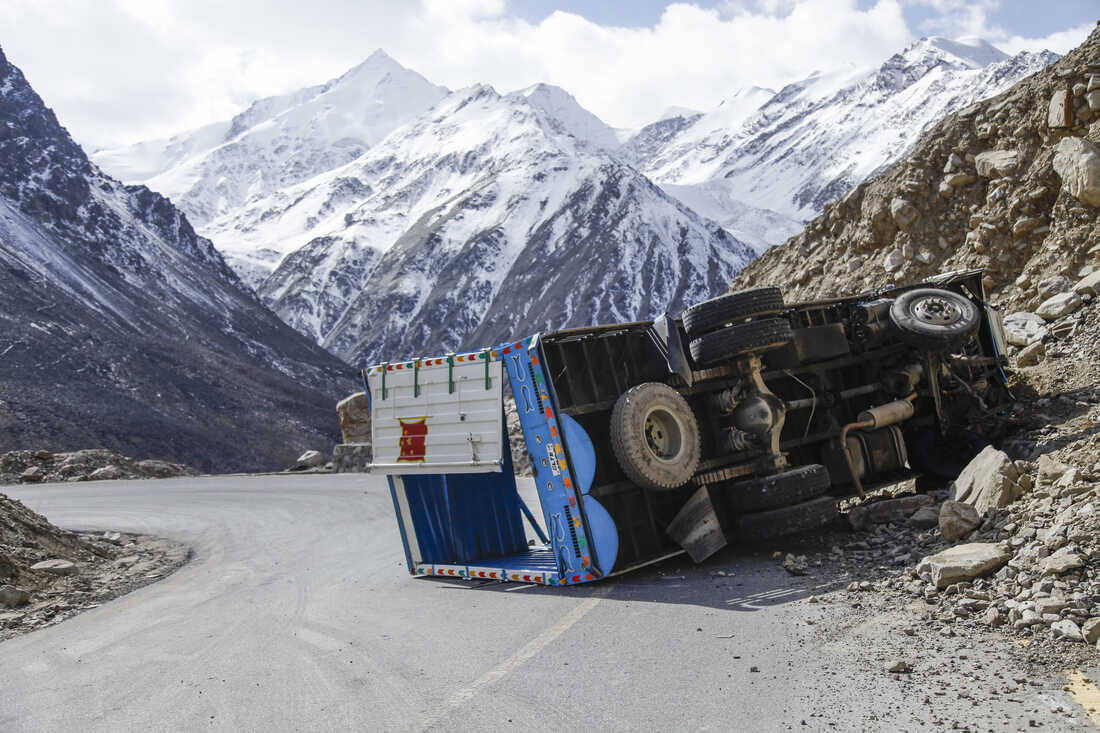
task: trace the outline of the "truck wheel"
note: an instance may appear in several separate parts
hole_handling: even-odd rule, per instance
[[[811,464],[768,476],[731,482],[720,487],[721,491],[727,495],[730,509],[741,514],[762,511],[797,504],[817,497],[827,492],[831,485],[830,477],[826,468],[819,464]]]
[[[693,305],[682,312],[683,326],[689,337],[694,337],[746,318],[778,312],[784,308],[783,294],[778,287],[761,287],[727,294]]]
[[[825,496],[791,506],[755,513],[742,515],[734,521],[734,532],[732,536],[741,542],[750,543],[762,542],[787,535],[821,528],[833,522],[839,515],[836,498]]]
[[[960,294],[946,290],[930,288],[922,288],[906,292],[894,300],[889,311],[890,318],[904,341],[918,347],[932,349],[942,348],[957,343],[974,332],[980,326],[980,312],[973,302]]]
[[[789,343],[793,336],[789,321],[772,318],[754,321],[729,327],[703,335],[691,341],[689,347],[693,359],[701,366],[754,353],[759,353],[781,347]]]
[[[673,490],[689,482],[695,471],[700,457],[700,434],[695,415],[683,396],[665,384],[651,382],[635,386],[620,396],[611,413],[610,432],[612,448],[621,468],[632,482],[644,488],[656,490]]]

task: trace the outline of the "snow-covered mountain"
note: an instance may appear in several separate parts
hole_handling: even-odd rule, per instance
[[[241,282],[208,240],[196,235],[187,220],[167,199],[143,186],[126,186],[102,173],[87,157],[0,49],[0,450],[19,448],[73,449],[105,446],[133,456],[170,458],[211,470],[251,470],[283,467],[303,449],[330,443],[336,434],[332,404],[354,386],[347,366],[280,321]]]
[[[291,251],[260,288],[261,296],[288,322],[346,358],[407,355],[499,342],[518,335],[559,327],[638,319],[681,307],[720,291],[725,273],[734,273],[753,256],[751,249],[708,220],[702,219],[605,150],[609,137],[568,94],[547,86],[504,95],[481,85],[455,92],[423,116],[396,131],[353,163],[275,194],[245,209],[229,228],[213,232],[215,237]]]
[[[145,142],[119,149],[100,151],[91,156],[96,163],[128,183],[142,183],[172,199],[200,229],[222,216],[231,215],[251,201],[354,160],[391,131],[422,114],[449,93],[446,88],[432,84],[379,50],[358,66],[326,83],[258,101],[236,117],[167,139]]]
[[[715,214],[726,209],[725,203],[712,210],[707,202],[734,202],[775,212],[792,220],[804,221],[818,214],[826,202],[837,198],[887,164],[903,155],[925,129],[950,113],[997,94],[1058,58],[1050,52],[1023,53],[1010,57],[980,39],[949,40],[935,37],[922,39],[876,68],[818,73],[773,93],[766,90],[743,90],[718,109],[698,117],[658,122],[659,130],[643,130],[642,136],[627,143],[631,161],[651,178],[690,205],[730,227],[729,218]]]

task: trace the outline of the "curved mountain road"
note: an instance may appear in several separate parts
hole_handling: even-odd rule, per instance
[[[408,577],[384,478],[359,475],[229,477],[5,487],[5,491],[65,527],[145,532],[184,541],[194,548],[193,560],[169,577],[69,620],[0,644],[0,730],[470,730],[533,729],[682,730],[897,729],[948,720],[999,730],[1025,728],[1032,719],[1059,726],[1088,724],[1053,680],[1011,710],[976,706],[968,699],[945,697],[929,708],[923,690],[885,674],[875,646],[914,642],[886,626],[846,624],[839,610],[805,602],[811,587],[789,576],[765,555],[730,550],[703,568],[675,561],[606,582],[571,589],[472,584]],[[1002,657],[970,652],[975,664],[989,667]],[[715,578],[709,571],[729,566],[737,575]],[[1050,699],[1064,705],[1072,717],[1051,710]],[[913,652],[922,664],[938,652]]]

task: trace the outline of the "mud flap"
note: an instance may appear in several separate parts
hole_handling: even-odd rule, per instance
[[[703,486],[696,491],[680,510],[668,527],[667,534],[683,548],[696,563],[701,562],[726,546],[728,542],[713,504],[707,487]]]
[[[568,415],[561,415],[560,420],[577,484],[576,488],[580,497],[594,556],[593,561],[600,572],[604,575],[612,573],[617,556],[619,539],[617,528],[611,515],[596,499],[588,494],[592,486],[595,473],[596,459],[595,449],[588,434],[578,422]]]

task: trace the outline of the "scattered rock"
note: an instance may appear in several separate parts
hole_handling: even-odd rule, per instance
[[[1007,454],[991,446],[987,446],[966,466],[953,485],[951,496],[953,500],[971,505],[979,515],[984,515],[989,509],[1006,506],[1021,496],[1026,488],[1021,483],[1019,470]]]
[[[1074,312],[1082,306],[1083,302],[1080,296],[1075,292],[1065,292],[1054,296],[1044,301],[1036,310],[1036,314],[1048,321],[1057,320]]]
[[[45,473],[40,467],[32,467],[23,471],[20,476],[21,480],[25,482],[41,482],[45,477]]]
[[[936,554],[923,558],[917,567],[918,575],[927,579],[939,590],[951,584],[972,579],[997,570],[1005,564],[1011,556],[1011,552],[1006,546],[990,543],[970,543],[953,547]]]
[[[894,221],[901,230],[906,230],[914,223],[919,216],[919,211],[913,204],[906,200],[901,198],[895,198],[891,201],[890,208],[890,212]]]
[[[1042,342],[1037,342],[1026,347],[1020,351],[1016,358],[1017,365],[1021,367],[1033,366],[1041,362],[1046,357],[1046,350]]]
[[[921,529],[927,529],[938,526],[940,512],[939,508],[932,506],[925,506],[917,510],[908,520],[909,525]]]
[[[88,476],[88,480],[116,480],[124,478],[126,474],[120,467],[111,465],[103,467],[95,470]]]
[[[1073,286],[1073,291],[1082,296],[1089,295],[1094,296],[1100,294],[1100,269],[1086,276]]]
[[[334,446],[333,453],[333,470],[339,473],[358,472],[365,472],[369,471],[373,453],[371,444],[363,443],[349,444],[345,443]]]
[[[300,470],[321,467],[325,462],[324,456],[320,451],[314,450],[308,450],[297,459],[292,470]]]
[[[1100,152],[1092,142],[1079,137],[1068,137],[1061,140],[1056,147],[1053,162],[1054,171],[1061,177],[1063,188],[1081,202],[1093,206],[1100,206]]]
[[[1085,622],[1081,628],[1082,635],[1086,643],[1091,644],[1097,644],[1100,640],[1100,617],[1094,617]]]
[[[980,153],[975,158],[975,165],[978,175],[984,178],[990,178],[1008,175],[1016,169],[1019,161],[1019,157],[1017,151],[999,150],[993,150]]]
[[[884,269],[888,272],[893,272],[902,268],[906,262],[901,250],[895,249],[886,254],[883,265]]]
[[[981,517],[974,507],[966,503],[948,500],[941,505],[937,520],[941,535],[949,542],[955,542],[966,537],[981,524]]]
[[[1030,312],[1017,312],[1007,316],[1003,319],[1007,342],[1011,344],[1023,347],[1039,341],[1048,333],[1046,322],[1042,317]]]
[[[1043,564],[1043,575],[1059,575],[1084,566],[1084,559],[1078,554],[1071,551],[1060,550],[1047,557]]]
[[[905,674],[911,673],[913,669],[910,663],[903,659],[899,659],[892,662],[886,667],[886,671],[890,673]]]
[[[0,607],[5,607],[9,608],[21,606],[30,602],[30,595],[26,590],[10,585],[0,585]]]
[[[369,444],[371,440],[371,431],[369,402],[365,392],[357,392],[342,400],[337,405],[338,418],[344,444]]]
[[[1072,620],[1064,619],[1051,624],[1051,630],[1054,638],[1077,642],[1083,642],[1084,640],[1080,628]]]
[[[1060,275],[1040,280],[1036,287],[1040,299],[1044,300],[1060,293],[1067,292],[1070,288],[1070,282],[1068,278]]]
[[[1051,128],[1061,128],[1073,126],[1074,119],[1072,93],[1066,88],[1055,92],[1051,98],[1048,107],[1047,125]]]
[[[30,570],[48,573],[56,575],[71,575],[77,573],[77,568],[75,564],[69,560],[59,559],[49,559],[31,565]]]
[[[877,501],[869,504],[853,507],[849,512],[848,519],[853,529],[861,530],[875,524],[896,523],[903,523],[919,509],[933,503],[933,498],[923,494],[913,495]]]

